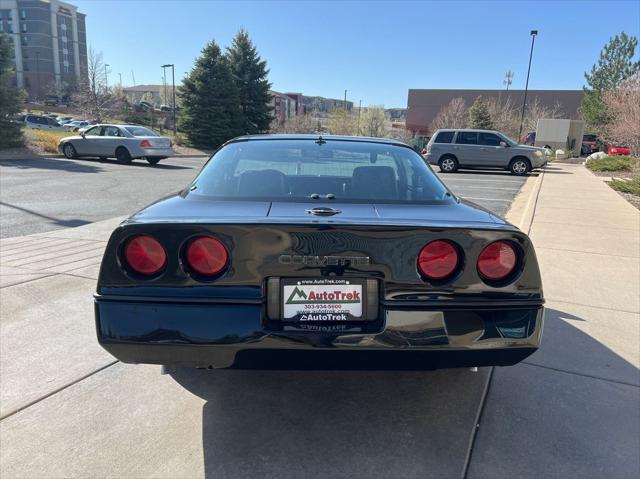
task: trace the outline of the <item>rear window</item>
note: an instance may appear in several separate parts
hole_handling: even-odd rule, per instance
[[[149,129],[144,127],[132,126],[128,126],[124,128],[134,136],[137,137],[154,137],[158,136],[156,133]]]
[[[442,131],[444,132],[439,132],[434,140],[434,143],[451,143],[453,139],[454,135],[454,131]]]
[[[257,199],[273,201],[315,201],[319,199],[330,199],[339,202],[389,202],[420,203],[448,200],[448,191],[416,152],[409,148],[399,146],[349,141],[329,140],[319,143],[312,139],[302,140],[256,140],[232,143],[220,149],[208,163],[192,184],[190,194],[226,199]]]
[[[583,136],[583,141],[596,141],[596,135],[588,134]]]

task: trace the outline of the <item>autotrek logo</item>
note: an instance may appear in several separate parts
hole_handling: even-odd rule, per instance
[[[303,290],[296,286],[285,302],[287,304],[343,304],[348,303],[355,304],[359,303],[361,299],[360,292],[356,291],[341,291],[337,290],[332,292],[328,291],[310,291],[308,294]]]

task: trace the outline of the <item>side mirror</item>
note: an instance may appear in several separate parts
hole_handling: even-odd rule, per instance
[[[509,146],[506,142],[502,141],[500,141],[499,145],[502,147],[507,147]]]
[[[79,134],[84,140],[85,137],[85,133],[84,131],[80,131]]]

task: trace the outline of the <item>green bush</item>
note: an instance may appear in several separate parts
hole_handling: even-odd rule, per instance
[[[621,192],[628,193],[640,196],[640,177],[635,177],[628,180],[612,180],[609,184],[612,188],[616,190]]]
[[[592,159],[587,162],[587,167],[593,171],[631,171],[634,167],[637,167],[638,159],[633,158],[626,156],[608,156],[600,159]]]

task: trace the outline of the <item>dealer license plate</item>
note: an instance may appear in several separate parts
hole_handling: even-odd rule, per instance
[[[301,279],[282,279],[282,321],[307,321],[311,322],[342,321],[359,321],[365,318],[363,307],[366,303],[364,297],[364,280],[342,279],[315,279],[311,280]]]

